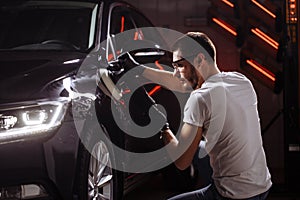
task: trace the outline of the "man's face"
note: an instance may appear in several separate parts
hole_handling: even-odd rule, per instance
[[[198,84],[198,77],[195,70],[196,70],[195,67],[189,62],[193,62],[194,57],[189,57],[183,58],[182,54],[180,50],[177,50],[173,52],[173,67],[174,65],[176,75],[183,79],[185,79],[190,83],[193,88]],[[188,59],[189,61],[186,60]]]

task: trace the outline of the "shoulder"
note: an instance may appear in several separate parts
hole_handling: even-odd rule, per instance
[[[202,93],[198,91],[194,90],[196,91],[193,91],[190,95],[188,99],[188,103],[197,102],[202,100],[203,98]]]
[[[186,105],[188,106],[192,106],[192,107],[197,105],[198,106],[202,107],[208,103],[210,97],[210,93],[208,89],[196,89],[198,90],[194,90],[190,95],[187,101]]]
[[[252,84],[250,80],[243,74],[239,72],[223,72],[219,74],[222,79],[222,85],[226,88],[238,87],[241,88],[246,87],[244,88],[251,87],[252,87]]]
[[[207,96],[208,95],[211,89],[212,88],[205,87],[201,87],[203,88],[200,88],[191,92],[189,99],[199,100],[200,101],[204,99],[206,95]]]
[[[225,78],[237,80],[244,81],[250,81],[245,75],[239,72],[222,72],[222,76]]]

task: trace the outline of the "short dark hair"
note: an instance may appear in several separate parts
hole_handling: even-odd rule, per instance
[[[195,55],[196,55],[200,52],[204,54],[207,59],[208,60],[214,62],[216,61],[216,50],[215,46],[211,40],[206,34],[199,32],[188,32],[183,36],[176,40],[176,41],[173,46],[172,50],[174,51],[178,49],[180,49],[182,53],[183,57],[189,57]]]

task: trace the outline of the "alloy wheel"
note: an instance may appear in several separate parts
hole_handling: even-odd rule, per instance
[[[103,141],[99,141],[99,142],[95,144],[94,148],[93,148],[89,164],[88,185],[88,199],[93,200],[112,200],[113,198],[113,172],[111,167],[111,161],[110,154],[107,148],[107,147]]]

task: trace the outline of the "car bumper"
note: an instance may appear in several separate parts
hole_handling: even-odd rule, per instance
[[[0,170],[0,199],[7,199],[7,195],[15,196],[22,200],[22,194],[24,199],[72,199],[73,186],[76,167],[76,160],[79,141],[74,123],[71,121],[64,122],[57,130],[47,133],[42,137],[24,141],[20,141],[2,144],[0,146],[0,157],[1,161]]]

